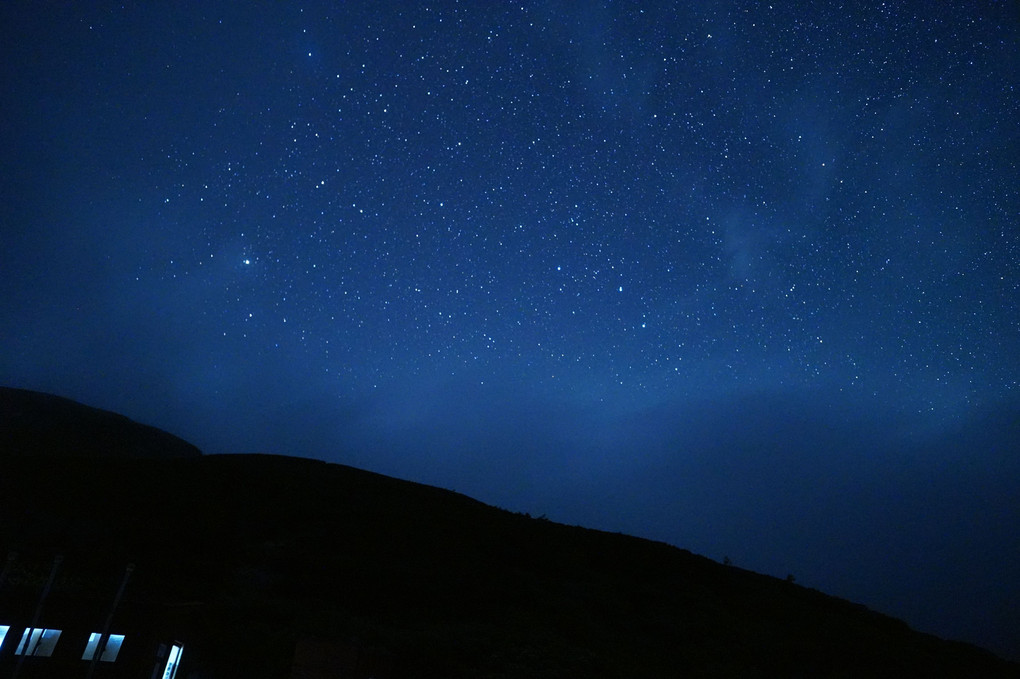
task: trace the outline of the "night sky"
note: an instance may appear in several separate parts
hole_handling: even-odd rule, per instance
[[[169,430],[211,453],[266,452],[321,458],[456,490],[492,504],[565,522],[653,538],[866,604],[920,628],[1020,658],[1020,382],[1020,10],[1015,2],[601,2],[372,2],[2,3],[0,20],[0,384],[56,393]]]

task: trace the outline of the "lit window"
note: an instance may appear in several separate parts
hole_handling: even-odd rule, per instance
[[[106,645],[99,659],[100,661],[109,662],[114,662],[116,659],[124,639],[124,635],[110,634],[107,639]],[[102,635],[98,633],[92,633],[89,638],[85,651],[82,657],[83,660],[93,660],[97,654],[98,650],[98,646]]]
[[[18,655],[45,657],[51,656],[61,633],[61,630],[35,628],[27,628],[23,633],[21,640],[15,652]]]
[[[178,644],[174,644],[171,648],[163,674],[161,679],[174,679],[180,662],[183,651],[183,647]]]
[[[0,625],[0,647],[2,647],[3,642],[10,627],[6,625]]]

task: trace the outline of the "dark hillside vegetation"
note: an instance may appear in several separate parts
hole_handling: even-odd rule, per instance
[[[0,460],[0,555],[16,549],[19,577],[0,585],[0,607],[28,608],[55,553],[64,555],[63,569],[51,596],[53,606],[90,605],[100,582],[115,581],[128,562],[136,565],[122,604],[125,625],[137,617],[168,628],[188,645],[184,677],[505,677],[1018,677],[1018,667],[977,648],[913,632],[902,622],[798,585],[720,564],[662,543],[563,525],[494,508],[455,493],[343,466],[305,459],[265,455],[193,456],[156,458],[7,455]]]

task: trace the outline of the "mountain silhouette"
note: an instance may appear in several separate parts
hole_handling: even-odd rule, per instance
[[[62,397],[28,390],[0,387],[0,455],[58,456],[62,457],[77,456],[89,458],[118,457],[162,458],[199,456],[202,452],[190,443],[157,428],[137,423],[122,415],[84,405]]]
[[[151,676],[170,640],[184,648],[179,677],[683,677],[1019,677],[1020,667],[973,646],[916,632],[900,621],[796,584],[722,564],[663,543],[566,525],[492,507],[457,493],[322,461],[273,455],[205,455],[168,433],[52,396],[5,389],[1,399],[0,554],[12,553],[0,579],[0,627],[10,625],[7,643],[0,641],[0,677],[21,661],[19,677],[86,676],[81,648],[109,616],[111,632],[123,635],[121,657],[96,668],[94,677]],[[51,656],[22,659],[11,648],[34,617],[37,628],[63,630]]]

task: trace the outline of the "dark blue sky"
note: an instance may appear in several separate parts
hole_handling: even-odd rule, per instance
[[[657,539],[861,602],[940,635],[971,640],[1020,659],[1020,172],[1017,6],[1011,2],[698,2],[442,2],[48,4],[3,2],[0,14],[0,383],[62,394],[173,431],[211,453],[270,452],[322,458],[449,488],[510,509]]]

